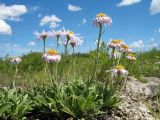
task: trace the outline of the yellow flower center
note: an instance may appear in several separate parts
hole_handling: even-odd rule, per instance
[[[59,53],[55,50],[49,50],[48,49],[47,54],[53,55],[57,55]]]
[[[97,17],[104,17],[108,16],[104,13],[100,13],[95,16]]]
[[[122,40],[112,40],[111,43],[118,44],[119,44],[124,41]]]
[[[128,45],[122,45],[121,47],[126,50],[130,48],[129,47]]]
[[[135,57],[133,53],[132,55],[131,53],[126,56],[128,56]]]
[[[69,34],[73,35],[76,34],[72,31],[70,31]]]
[[[117,65],[115,68],[115,69],[120,70],[125,70],[124,66],[122,65]]]
[[[43,31],[41,34],[41,36],[47,36],[47,33]]]

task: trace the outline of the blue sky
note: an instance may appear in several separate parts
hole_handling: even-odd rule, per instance
[[[4,57],[7,53],[11,56],[15,56],[24,54],[31,51],[42,51],[42,41],[38,42],[36,38],[33,33],[37,31],[41,32],[43,29],[47,31],[52,29],[57,30],[64,27],[75,32],[80,34],[80,36],[84,37],[84,43],[81,47],[76,49],[77,52],[86,52],[96,47],[95,42],[97,38],[98,34],[98,28],[93,26],[92,21],[97,13],[103,12],[112,18],[113,23],[108,27],[104,28],[105,33],[102,38],[102,40],[107,42],[111,39],[122,39],[134,49],[148,49],[152,47],[158,47],[160,44],[160,0],[0,0],[0,57]],[[47,40],[47,48],[54,48],[55,44],[54,40]]]

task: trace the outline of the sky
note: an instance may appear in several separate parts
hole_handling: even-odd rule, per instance
[[[113,39],[121,39],[125,41],[133,50],[144,50],[149,49],[160,46],[160,0],[0,0],[0,57],[3,57],[7,54],[11,56],[17,56],[25,54],[31,51],[42,51],[43,47],[42,42],[37,40],[34,34],[35,31],[42,32],[43,30],[47,31],[52,30],[58,30],[64,27],[78,34],[84,38],[84,44],[80,47],[76,48],[76,52],[87,52],[96,48],[95,40],[96,42],[98,35],[99,29],[93,25],[93,20],[98,13],[106,13],[112,19],[113,23],[109,26],[103,27],[104,35],[103,33],[102,40],[107,42]],[[52,40],[48,39],[47,41],[47,49],[55,48],[55,41],[53,38]]]

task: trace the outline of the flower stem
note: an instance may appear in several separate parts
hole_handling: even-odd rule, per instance
[[[17,65],[16,63],[15,70],[15,75],[13,81],[13,87],[15,88],[16,87],[15,84],[16,79],[18,70]]]
[[[67,51],[68,53],[67,49],[70,38],[67,34],[66,38],[67,40],[65,46],[65,56],[68,54]]]
[[[98,63],[99,59],[99,54],[100,42],[102,34],[102,24],[100,24],[99,35],[98,37],[97,50],[96,63]]]
[[[74,71],[73,75],[74,81],[75,79],[75,50],[73,46],[73,61],[74,59],[73,66],[73,71]]]
[[[111,61],[113,61],[112,65],[114,68],[115,64],[115,61],[114,56],[115,52],[115,48],[112,48],[112,55],[111,55],[113,60]]]
[[[99,54],[100,42],[102,34],[102,25],[103,24],[99,23],[100,26],[98,39],[97,46],[96,56],[94,70],[93,74],[95,74],[90,78],[94,79],[92,78],[95,77],[97,70],[97,65],[99,61]]]
[[[56,82],[58,82],[58,61],[56,64]]]
[[[65,56],[67,56],[67,45],[65,45]]]
[[[54,64],[50,63],[50,74],[51,84],[53,84],[53,65]]]
[[[57,37],[57,41],[56,48],[58,51],[58,47],[59,43],[58,44],[59,40],[59,36],[60,38],[59,34]]]
[[[43,51],[45,54],[45,45],[46,47],[45,39],[43,39],[43,45],[44,49]]]

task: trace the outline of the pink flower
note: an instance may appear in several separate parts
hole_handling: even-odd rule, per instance
[[[123,42],[123,40],[112,40],[108,45],[108,47],[113,48],[119,48],[126,43]]]
[[[128,75],[128,71],[126,70],[125,69],[122,65],[117,65],[112,71],[112,76],[123,75]]]
[[[68,45],[69,44],[73,47],[75,47],[81,45],[83,42],[83,38],[78,36],[80,35],[79,34],[75,34],[74,32],[64,29],[63,28],[63,33],[62,34],[63,38],[61,39],[64,39],[60,42],[64,45]]]
[[[98,13],[96,17],[93,21],[94,25],[98,27],[101,27],[99,26],[105,24],[106,25],[110,25],[112,23],[112,19],[110,17],[103,13],[99,13],[99,15]]]
[[[18,64],[22,61],[21,58],[17,57],[14,57],[10,59],[11,64]]]
[[[129,54],[125,57],[129,60],[131,60],[135,61],[136,59],[136,57],[132,54],[131,53]]]
[[[61,60],[61,56],[59,55],[58,54],[56,50],[48,50],[47,53],[45,53],[42,57],[43,60],[48,63],[56,62],[60,62]]]
[[[123,43],[120,47],[120,51],[124,53],[131,53],[131,50],[128,45],[124,44]]]
[[[53,33],[51,31],[47,32],[45,32],[44,30],[40,33],[36,31],[34,34],[36,35],[37,39],[42,40],[46,40],[48,36],[49,37],[52,37]]]

